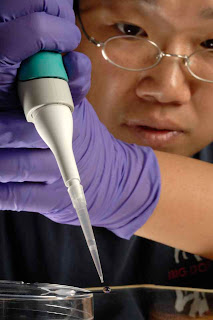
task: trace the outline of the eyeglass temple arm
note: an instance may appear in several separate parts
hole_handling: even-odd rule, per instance
[[[100,44],[100,42],[95,40],[96,39],[90,36],[89,35],[85,29],[80,15],[80,8],[79,3],[80,5],[80,0],[76,1],[76,2],[74,6],[74,8],[76,15],[77,19],[78,18],[81,28],[85,35],[88,40],[97,46],[101,45]]]

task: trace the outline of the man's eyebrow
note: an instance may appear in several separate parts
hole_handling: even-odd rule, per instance
[[[207,19],[213,19],[213,8],[209,7],[210,8],[207,8],[201,11],[200,14],[201,17]]]

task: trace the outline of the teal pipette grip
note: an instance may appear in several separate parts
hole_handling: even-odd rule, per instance
[[[19,84],[18,86],[20,99],[24,109],[24,111],[27,121],[33,122],[33,114],[35,110],[43,106],[56,103],[68,106],[73,113],[74,108],[73,101],[68,83],[68,79],[63,62],[62,56],[60,53],[45,51],[41,51],[23,61],[19,70],[18,75]]]
[[[68,82],[68,78],[64,67],[62,56],[60,53],[44,51],[41,51],[22,62],[21,67],[19,71],[18,77],[19,81],[26,81],[35,79],[46,78],[55,78],[62,79]]]

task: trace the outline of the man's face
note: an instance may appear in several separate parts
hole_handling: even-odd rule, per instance
[[[102,56],[101,49],[89,42],[83,34],[81,45],[76,49],[88,55],[92,63],[92,83],[88,98],[101,120],[115,137],[126,142],[152,147],[153,149],[190,156],[194,154],[213,141],[213,84],[200,81],[192,77],[181,59],[173,57],[164,57],[156,67],[145,71],[133,72],[121,69],[107,62]],[[163,52],[172,54],[189,55],[193,52],[200,49],[207,49],[213,47],[213,41],[207,41],[213,38],[213,0],[196,0],[190,1],[176,0],[81,0],[80,5],[82,22],[89,35],[100,41],[104,41],[109,37],[126,34],[137,35],[153,41],[160,47]],[[129,53],[134,60],[134,51]]]

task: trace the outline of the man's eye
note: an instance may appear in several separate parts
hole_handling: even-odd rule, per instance
[[[128,35],[138,36],[139,35],[147,36],[147,33],[141,28],[135,25],[123,23],[117,23],[116,26],[123,34]]]
[[[213,49],[213,39],[209,39],[201,43],[201,46],[208,49]]]

